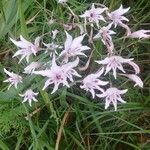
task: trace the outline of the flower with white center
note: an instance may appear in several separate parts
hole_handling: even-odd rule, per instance
[[[66,40],[64,45],[64,49],[61,53],[60,56],[63,56],[67,59],[72,56],[76,56],[80,55],[87,56],[82,52],[88,50],[91,48],[87,46],[83,46],[82,43],[83,39],[85,35],[85,34],[81,36],[78,37],[77,36],[74,40],[71,35],[70,35],[66,32],[67,39]]]
[[[110,82],[99,80],[101,79],[97,79],[103,74],[104,70],[104,68],[101,69],[101,70],[94,74],[90,74],[83,79],[82,84],[84,84],[80,86],[80,88],[90,92],[92,94],[93,100],[95,97],[95,90],[100,90],[98,91],[104,92],[104,90],[99,86],[103,86],[108,84]]]
[[[57,34],[60,32],[56,29],[52,31],[52,39],[55,39],[57,35]]]
[[[31,63],[25,68],[24,69],[24,73],[28,74],[32,74],[34,72],[32,71],[36,71],[34,70],[38,68],[41,66],[41,63],[37,62],[33,62]]]
[[[52,92],[50,93],[52,94],[57,90],[60,84],[62,84],[64,86],[70,87],[67,80],[68,77],[71,81],[72,79],[72,75],[76,75],[76,74],[75,70],[71,69],[77,65],[77,62],[68,63],[67,67],[66,68],[66,64],[62,66],[59,66],[56,64],[55,57],[53,57],[51,68],[46,70],[40,71],[34,71],[35,74],[37,74],[47,77],[48,79],[45,83],[44,87],[43,88],[44,91],[49,85],[54,84],[54,87]]]
[[[143,88],[143,80],[142,82],[141,78],[134,74],[119,74],[126,77],[130,79],[135,82],[134,88],[136,86],[138,86],[142,88]]]
[[[122,64],[126,63],[130,65],[134,68],[136,74],[139,74],[140,71],[139,66],[132,61],[133,59],[134,58],[126,59],[125,59],[120,56],[109,56],[111,57],[106,57],[104,60],[100,61],[96,61],[98,64],[107,65],[106,68],[105,76],[112,68],[113,72],[113,75],[116,80],[116,72],[117,68],[124,73],[125,73],[125,69],[124,71]]]
[[[17,55],[21,55],[21,57],[19,61],[19,64],[22,60],[22,59],[26,58],[26,61],[29,62],[29,58],[32,54],[36,55],[36,54],[39,50],[39,43],[40,37],[37,37],[35,40],[34,44],[33,44],[25,39],[24,39],[22,35],[20,35],[20,41],[16,41],[11,38],[10,39],[16,46],[20,48],[13,56],[14,57],[19,56]]]
[[[7,71],[4,67],[4,72],[10,77],[8,79],[3,81],[4,82],[8,82],[11,84],[8,86],[8,90],[12,85],[14,85],[16,89],[18,87],[16,86],[20,83],[22,83],[22,77],[17,74],[16,74],[12,72]]]
[[[112,87],[108,89],[103,93],[101,94],[96,94],[96,96],[100,97],[98,98],[102,98],[106,97],[105,100],[105,108],[106,110],[109,106],[112,101],[112,105],[113,104],[116,112],[117,109],[117,101],[122,102],[120,103],[125,103],[127,102],[123,100],[120,95],[125,94],[128,90],[129,89],[121,90],[120,90],[114,87]]]
[[[47,44],[43,42],[43,45],[48,48],[46,49],[45,53],[49,52],[47,51],[50,50],[50,57],[54,54],[58,54],[56,50],[57,49],[59,49],[64,48],[62,46],[58,45],[53,42]]]
[[[100,29],[97,35],[94,36],[94,39],[98,38],[102,38],[101,39],[104,44],[104,46],[105,44],[107,48],[109,53],[111,54],[114,48],[114,44],[113,44],[111,35],[116,34],[113,30],[110,30],[110,29],[112,25],[112,23],[110,24],[109,25],[105,27],[105,26]]]
[[[28,101],[30,106],[32,106],[32,101],[37,102],[38,100],[34,97],[38,95],[38,93],[33,92],[33,90],[32,89],[28,89],[24,94],[18,94],[22,97],[24,97],[24,100],[21,102],[23,103],[27,101]]]
[[[128,36],[128,37],[133,38],[145,39],[150,38],[150,30],[140,30],[136,31],[132,33],[129,35]]]
[[[58,3],[63,4],[67,4],[65,3],[69,0],[58,0]]]
[[[119,7],[120,8],[110,13],[108,12],[107,14],[110,20],[112,20],[113,24],[115,25],[115,29],[118,25],[126,29],[127,30],[127,34],[130,34],[130,28],[122,22],[124,21],[128,21],[126,22],[130,21],[125,17],[123,15],[127,12],[129,11],[130,7],[124,9],[122,6],[122,5]]]
[[[98,24],[101,19],[102,21],[106,22],[104,18],[101,14],[106,10],[109,8],[95,8],[95,6],[93,2],[92,7],[90,10],[84,11],[86,12],[82,15],[79,16],[82,18],[87,18],[89,22],[94,23],[95,22],[98,27],[100,26]]]

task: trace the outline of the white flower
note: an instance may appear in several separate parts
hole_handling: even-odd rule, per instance
[[[99,86],[103,86],[109,83],[110,82],[99,80],[101,79],[98,79],[102,74],[104,72],[104,68],[101,69],[101,70],[94,74],[90,74],[83,79],[82,83],[84,84],[79,87],[87,91],[88,91],[92,94],[93,100],[95,96],[95,90],[100,90],[98,91],[104,92],[104,90]]]
[[[74,66],[75,68],[79,61],[78,57],[74,62],[71,62],[62,66],[58,66],[56,63],[55,58],[55,56],[52,61],[52,63],[51,68],[46,70],[40,71],[34,71],[35,74],[38,74],[43,76],[48,77],[48,80],[46,81],[44,86],[43,89],[44,91],[50,84],[54,84],[54,87],[52,92],[50,93],[52,94],[57,90],[60,84],[62,84],[64,86],[70,87],[68,82],[67,79],[69,78],[70,81],[73,81],[72,76],[72,75],[79,76],[73,68]]]
[[[7,71],[4,67],[4,72],[10,77],[6,80],[2,82],[8,82],[11,84],[8,86],[8,90],[12,85],[14,85],[16,89],[18,87],[16,86],[20,83],[22,83],[22,77],[17,74],[16,74],[12,72]]]
[[[107,109],[112,101],[113,106],[114,104],[115,112],[117,109],[117,101],[122,102],[120,103],[125,103],[127,102],[123,100],[120,95],[125,94],[128,90],[129,89],[121,90],[120,90],[114,87],[108,89],[103,93],[101,94],[97,94],[97,96],[101,98],[106,97],[105,100],[105,109]]]
[[[133,74],[119,74],[126,77],[127,77],[133,81],[135,82],[134,88],[136,86],[138,86],[142,88],[143,88],[143,82],[142,81],[137,75]]]
[[[125,69],[124,71],[122,64],[126,63],[130,65],[134,68],[136,74],[137,74],[141,71],[140,70],[137,64],[136,65],[133,61],[132,62],[133,58],[127,59],[125,59],[120,56],[109,56],[111,57],[106,57],[104,60],[100,61],[95,61],[99,64],[107,65],[106,68],[105,76],[112,68],[113,72],[113,75],[116,80],[116,72],[117,68],[123,72],[124,73],[125,73]]]
[[[136,31],[130,34],[128,37],[134,38],[145,39],[150,38],[150,30],[140,30]]]
[[[129,11],[130,7],[124,9],[122,6],[122,5],[119,7],[120,8],[110,13],[108,13],[108,15],[109,19],[113,21],[113,23],[115,26],[116,28],[117,26],[118,25],[123,24],[122,21],[130,21],[125,17],[123,16],[125,13]]]
[[[107,48],[109,53],[111,54],[114,48],[114,43],[113,45],[112,37],[110,35],[116,34],[114,31],[110,30],[110,29],[112,25],[112,23],[110,24],[109,25],[105,27],[105,26],[100,29],[97,35],[94,36],[94,39],[98,38],[102,38],[101,39],[104,44],[104,46],[105,44]]]
[[[25,68],[24,69],[24,73],[28,74],[32,74],[34,72],[32,71],[36,71],[34,70],[38,68],[41,66],[41,63],[37,62],[33,62],[31,63]]]
[[[76,56],[80,55],[87,56],[82,52],[88,50],[91,48],[87,46],[83,46],[82,43],[83,39],[85,35],[85,34],[81,36],[77,37],[74,39],[71,38],[73,37],[66,32],[67,39],[66,40],[64,45],[64,49],[61,53],[60,56],[62,55],[66,57],[67,58],[72,56]]]
[[[16,46],[20,48],[13,56],[14,57],[19,56],[17,55],[21,55],[21,57],[19,61],[20,63],[22,60],[22,59],[26,58],[26,61],[29,62],[29,58],[32,54],[36,55],[36,54],[39,50],[39,43],[40,37],[37,37],[35,40],[34,44],[33,44],[22,37],[22,35],[20,35],[20,41],[16,41],[11,38],[10,39]]]
[[[57,35],[57,34],[60,32],[56,29],[52,31],[52,39],[55,39]]]
[[[96,26],[100,26],[98,24],[101,19],[102,21],[106,22],[104,18],[101,14],[106,10],[109,8],[95,8],[94,4],[93,2],[92,7],[90,10],[84,11],[86,12],[82,15],[80,15],[80,17],[85,18],[87,18],[89,22],[93,23],[94,22],[98,25]]]
[[[43,42],[43,45],[47,47],[46,51],[45,52],[45,53],[49,52],[47,51],[50,50],[50,57],[54,54],[58,54],[56,50],[57,49],[59,49],[64,48],[62,46],[58,45],[53,42],[47,44]]]
[[[63,4],[64,4],[69,0],[58,0],[58,3]]]
[[[38,93],[33,92],[33,90],[32,89],[28,89],[24,94],[18,94],[22,97],[24,97],[24,100],[21,102],[23,103],[27,101],[28,101],[30,106],[33,106],[31,105],[32,101],[37,102],[38,100],[34,97],[38,95]]]

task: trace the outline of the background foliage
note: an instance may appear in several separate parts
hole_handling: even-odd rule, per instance
[[[12,88],[8,92],[6,85],[2,82],[6,77],[3,71],[3,67],[11,68],[18,73],[21,69],[14,58],[12,61],[12,55],[16,49],[9,40],[9,37],[19,37],[20,34],[33,41],[36,36],[49,32],[60,25],[55,24],[49,27],[48,22],[51,17],[51,12],[53,11],[54,17],[61,23],[66,23],[68,18],[66,16],[67,9],[57,4],[56,0],[0,0],[0,149],[5,150],[33,149],[38,150],[51,150],[55,149],[70,150],[74,149],[93,150],[146,150],[150,150],[150,76],[149,72],[150,64],[150,40],[143,41],[131,40],[124,41],[124,44],[120,44],[119,39],[115,39],[115,45],[121,49],[123,49],[123,53],[127,54],[128,56],[132,55],[141,68],[141,77],[144,82],[144,87],[142,90],[131,86],[130,82],[125,83],[123,84],[130,89],[126,97],[127,104],[119,106],[117,113],[112,110],[104,110],[104,103],[97,100],[92,100],[90,96],[77,88],[68,90],[64,88],[59,90],[57,94],[52,95],[46,92],[40,91],[39,103],[34,104],[31,109],[27,104],[22,104],[18,93],[30,85],[32,79],[26,79],[26,85],[19,87],[19,92]],[[131,7],[128,17],[130,21],[129,25],[133,31],[140,29],[150,29],[150,1],[144,0],[93,0],[92,2],[97,2],[102,3],[109,7],[111,10],[118,8],[122,4],[126,7]],[[70,0],[69,6],[78,14],[82,12],[92,4],[90,0]],[[41,84],[41,78],[37,78],[32,86],[37,87]],[[101,45],[97,43],[97,53],[96,51],[92,59],[96,59]]]

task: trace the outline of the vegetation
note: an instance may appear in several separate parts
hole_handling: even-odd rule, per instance
[[[59,90],[56,94],[51,95],[49,91],[46,92],[39,89],[40,95],[38,98],[38,103],[33,104],[31,108],[27,103],[22,103],[22,98],[18,94],[20,92],[31,84],[32,78],[26,78],[25,85],[19,87],[19,89],[11,88],[7,91],[7,86],[3,81],[7,78],[2,68],[13,68],[16,72],[20,72],[22,68],[21,68],[16,59],[12,59],[12,56],[16,50],[16,48],[9,39],[9,37],[18,37],[22,35],[32,42],[37,36],[50,33],[53,29],[60,28],[60,25],[68,21],[66,14],[68,10],[62,6],[57,4],[56,0],[1,0],[0,3],[0,149],[5,150],[17,150],[21,149],[46,150],[44,149],[53,150],[72,150],[74,149],[81,150],[150,150],[150,144],[150,76],[149,72],[150,64],[150,40],[125,40],[124,44],[120,44],[119,39],[115,39],[115,44],[119,49],[123,50],[123,53],[129,56],[132,55],[137,63],[139,64],[141,71],[141,77],[144,83],[144,87],[143,89],[131,87],[131,82],[126,82],[122,83],[130,90],[126,96],[126,100],[128,103],[118,106],[118,110],[116,111],[110,109],[106,110],[104,108],[104,102],[99,102],[97,99],[93,100],[89,94],[85,94],[85,92],[77,87],[69,89],[63,88]],[[116,9],[122,4],[126,7],[131,7],[128,18],[130,19],[130,26],[132,30],[145,29],[150,29],[150,1],[144,0],[138,0],[134,1],[130,0],[94,0],[94,3],[98,2],[107,6],[112,10]],[[89,7],[91,4],[91,0],[70,0],[69,3],[70,8],[78,15]],[[42,83],[40,76],[33,82],[32,87],[39,88]],[[99,54],[102,47],[101,43],[97,43],[97,50],[93,55],[93,59],[96,59]],[[52,16],[53,15],[57,23],[50,25],[48,24]],[[124,34],[122,29],[119,34]],[[61,40],[63,35],[58,35]],[[49,42],[49,38],[44,40]],[[91,65],[91,68],[96,66]]]

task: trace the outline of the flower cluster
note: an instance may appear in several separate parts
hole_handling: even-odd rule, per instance
[[[131,32],[131,30],[127,23],[129,21],[124,15],[128,12],[130,8],[123,8],[122,4],[118,9],[111,12],[107,7],[101,4],[92,4],[91,8],[87,10],[82,14],[78,16],[72,11],[67,4],[66,6],[67,0],[59,0],[58,3],[63,4],[62,7],[69,7],[70,14],[75,18],[67,24],[63,24],[62,27],[66,27],[64,32],[60,30],[56,29],[52,31],[51,42],[49,43],[41,41],[42,36],[35,39],[34,43],[27,40],[22,36],[20,36],[20,40],[17,41],[11,38],[9,39],[20,49],[12,57],[19,57],[19,63],[26,60],[27,65],[24,69],[24,74],[30,76],[41,76],[47,79],[46,80],[41,90],[51,89],[51,94],[55,93],[59,88],[64,87],[70,88],[73,84],[71,83],[80,83],[79,87],[92,95],[92,98],[105,99],[105,110],[112,104],[117,111],[117,102],[127,103],[120,97],[128,91],[128,89],[119,89],[114,85],[120,76],[125,79],[127,78],[135,82],[135,86],[143,87],[143,83],[139,76],[140,70],[139,66],[133,61],[133,58],[128,58],[120,56],[115,48],[115,45],[113,41],[113,36],[118,34],[114,31],[117,27],[125,29],[126,33],[125,38],[137,38],[141,39],[150,38],[150,30],[142,30]],[[91,59],[94,52],[95,42],[96,40],[103,43],[105,51],[105,56],[98,60],[94,60],[94,63],[98,66],[97,70],[91,71],[87,74],[84,74],[83,71],[87,69],[90,65],[88,64],[92,61]],[[17,89],[17,85],[23,83],[23,75],[22,77],[19,75],[4,69],[4,72],[10,77],[3,82],[10,82],[9,88],[14,85]],[[39,94],[34,92],[30,87],[24,94],[19,95],[24,98],[23,102],[29,101],[30,107],[32,100],[36,102],[38,100],[34,97]],[[80,35],[75,37],[71,35],[72,29],[80,29]],[[66,39],[60,45],[58,35],[59,31],[64,35]],[[48,55],[51,56],[47,59],[40,59],[35,57],[41,55],[43,56],[46,55],[44,58]],[[80,67],[81,57],[86,63],[84,67]],[[75,19],[81,20],[80,25],[79,22],[75,23]],[[127,70],[125,66],[132,68]],[[54,22],[51,18],[51,25]],[[97,32],[95,35],[93,31]]]

